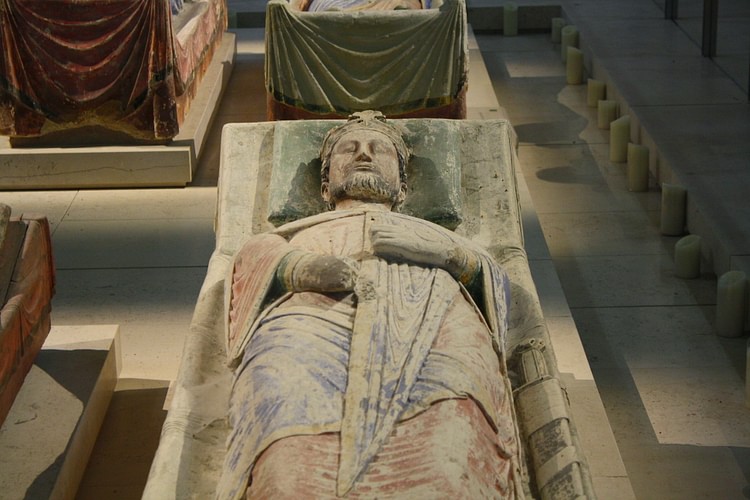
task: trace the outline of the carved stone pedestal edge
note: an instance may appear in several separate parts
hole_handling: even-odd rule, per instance
[[[153,187],[184,186],[191,182],[212,121],[231,73],[236,49],[236,36],[228,32],[223,35],[221,45],[217,48],[179,133],[169,145],[139,146],[112,146],[55,148],[11,148],[7,137],[0,137],[0,190],[101,188],[114,187]]]
[[[54,326],[27,377],[0,431],[0,489],[4,498],[31,498],[74,499],[108,408],[119,374],[119,327],[115,325],[91,325],[87,326]]]

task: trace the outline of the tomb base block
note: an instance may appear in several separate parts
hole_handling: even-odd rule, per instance
[[[55,289],[55,272],[52,255],[49,225],[46,218],[38,216],[9,217],[10,211],[7,206],[0,204],[0,208],[4,207],[2,225],[0,229],[0,417],[1,425],[50,330],[50,303]]]
[[[3,498],[35,498],[68,499],[74,498],[106,412],[117,381],[119,365],[118,325],[96,325],[92,326],[59,326],[53,327],[0,430],[0,488]]]

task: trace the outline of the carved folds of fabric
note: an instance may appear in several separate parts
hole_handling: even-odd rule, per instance
[[[448,2],[439,9],[353,12],[301,12],[293,10],[285,0],[272,0],[268,4],[266,26],[266,84],[268,92],[278,102],[316,113],[345,113],[368,109],[378,109],[389,115],[398,115],[422,109],[451,104],[459,95],[465,84],[467,68],[466,5],[460,0]]]
[[[13,136],[34,136],[73,126],[102,126],[141,139],[169,139],[177,134],[179,127],[178,97],[184,93],[194,77],[193,71],[209,44],[206,39],[224,30],[226,13],[222,2],[211,2],[209,17],[217,18],[201,29],[209,34],[198,33],[202,46],[196,51],[193,47],[182,58],[180,42],[174,38],[169,3],[150,0],[99,0],[50,2],[46,0],[0,0],[0,24],[2,39],[0,54],[0,133]]]
[[[515,460],[514,470],[521,470],[509,398],[510,388],[505,377],[486,374],[504,374],[503,351],[508,305],[507,277],[482,249],[439,226],[400,213],[351,211],[328,212],[282,226],[275,233],[255,236],[234,256],[231,277],[226,280],[227,330],[230,355],[243,356],[234,383],[230,421],[233,426],[219,498],[238,498],[246,487],[255,459],[274,441],[289,436],[341,431],[341,445],[337,478],[339,494],[351,489],[389,438],[398,422],[412,418],[442,399],[470,397],[478,403],[493,428],[498,428],[498,444],[504,456]],[[447,272],[372,258],[361,261],[355,305],[347,299],[332,302],[310,295],[286,295],[261,311],[260,303],[272,299],[264,297],[275,274],[266,269],[295,247],[319,254],[358,255],[371,252],[365,237],[368,224],[402,224],[426,239],[459,242],[476,252],[482,263],[481,304],[475,304]],[[275,378],[282,366],[295,366],[294,371]],[[326,376],[308,378],[305,366]],[[287,344],[301,347],[285,354]],[[454,337],[460,338],[461,349],[452,344]],[[509,475],[519,479],[520,471]]]

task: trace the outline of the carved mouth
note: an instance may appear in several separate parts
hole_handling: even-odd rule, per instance
[[[377,165],[373,163],[367,162],[352,164],[348,169],[346,173],[346,177],[353,175],[364,175],[369,176],[373,175],[378,177],[382,177],[382,174]]]
[[[371,171],[376,170],[376,168],[375,164],[367,162],[361,162],[363,163],[358,163],[353,165],[351,169],[353,171]]]

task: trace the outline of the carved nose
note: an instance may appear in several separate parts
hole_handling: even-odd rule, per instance
[[[371,156],[368,154],[366,150],[362,149],[363,150],[360,150],[356,158],[356,160],[360,161],[367,160],[371,160]]]

